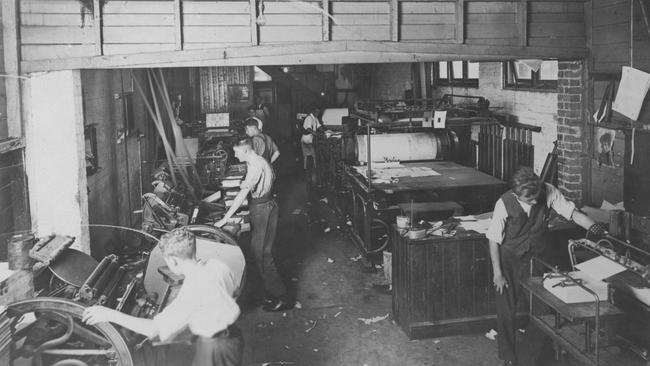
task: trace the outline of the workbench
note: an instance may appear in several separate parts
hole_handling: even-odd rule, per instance
[[[536,299],[542,302],[545,306],[541,309],[535,310],[532,305],[529,310],[530,320],[555,342],[557,347],[565,350],[577,359],[589,365],[635,365],[634,359],[625,356],[618,347],[614,346],[615,340],[613,333],[615,322],[622,318],[624,312],[608,301],[590,302],[567,304],[544,288],[541,277],[532,277],[522,281],[522,287],[530,294],[531,300]],[[595,338],[599,335],[598,342]]]
[[[401,163],[404,168],[419,167],[432,169],[439,174],[431,176],[399,177],[395,182],[374,183],[368,184],[368,179],[353,169],[347,171],[351,182],[353,237],[358,245],[362,245],[365,252],[371,254],[388,246],[389,226],[401,212],[399,204],[414,202],[456,202],[464,208],[464,214],[476,214],[491,211],[501,194],[508,190],[505,182],[475,169],[452,162],[444,161],[417,162]],[[377,245],[373,242],[385,234],[387,238],[385,243]]]

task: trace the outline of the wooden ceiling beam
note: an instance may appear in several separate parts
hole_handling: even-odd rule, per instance
[[[586,48],[532,47],[493,46],[460,44],[444,44],[360,41],[334,41],[330,42],[319,42],[267,45],[255,46],[157,52],[126,55],[112,55],[29,61],[23,61],[21,65],[23,73],[72,69],[167,67],[214,66],[244,66],[249,65],[359,63],[411,62],[457,60],[495,61],[522,58],[561,59],[572,60],[585,58],[589,52]]]

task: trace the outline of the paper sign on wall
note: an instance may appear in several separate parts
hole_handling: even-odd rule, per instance
[[[209,128],[225,127],[229,127],[230,123],[229,118],[229,113],[206,113],[206,127]]]
[[[624,66],[622,69],[622,75],[621,80],[612,109],[633,120],[637,120],[641,110],[646,95],[650,86],[650,74],[644,72],[633,68]]]
[[[447,111],[435,111],[433,118],[433,127],[436,128],[445,128],[446,117]]]
[[[433,111],[424,111],[423,118],[422,127],[427,127],[429,128],[433,126]]]

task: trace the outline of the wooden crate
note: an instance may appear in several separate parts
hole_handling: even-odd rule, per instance
[[[16,301],[32,298],[34,292],[33,279],[33,275],[31,271],[26,271],[22,270],[18,271],[9,271],[6,267],[6,263],[0,263],[0,272],[2,275],[0,278],[0,306],[6,306],[6,305]]]
[[[393,225],[392,232],[394,246],[392,258],[393,284],[393,314],[397,323],[406,333],[410,339],[417,339],[470,333],[488,330],[496,326],[495,292],[491,285],[492,277],[488,243],[484,235],[474,234],[467,234],[461,237],[445,238],[432,237],[419,240],[412,240],[402,237]]]

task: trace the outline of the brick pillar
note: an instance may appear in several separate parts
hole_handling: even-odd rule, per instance
[[[583,151],[585,150],[584,137],[586,116],[584,112],[586,81],[582,61],[559,61],[558,66],[558,119],[557,128],[558,150],[558,187],[567,198],[581,203],[583,197],[583,178],[585,161]]]

